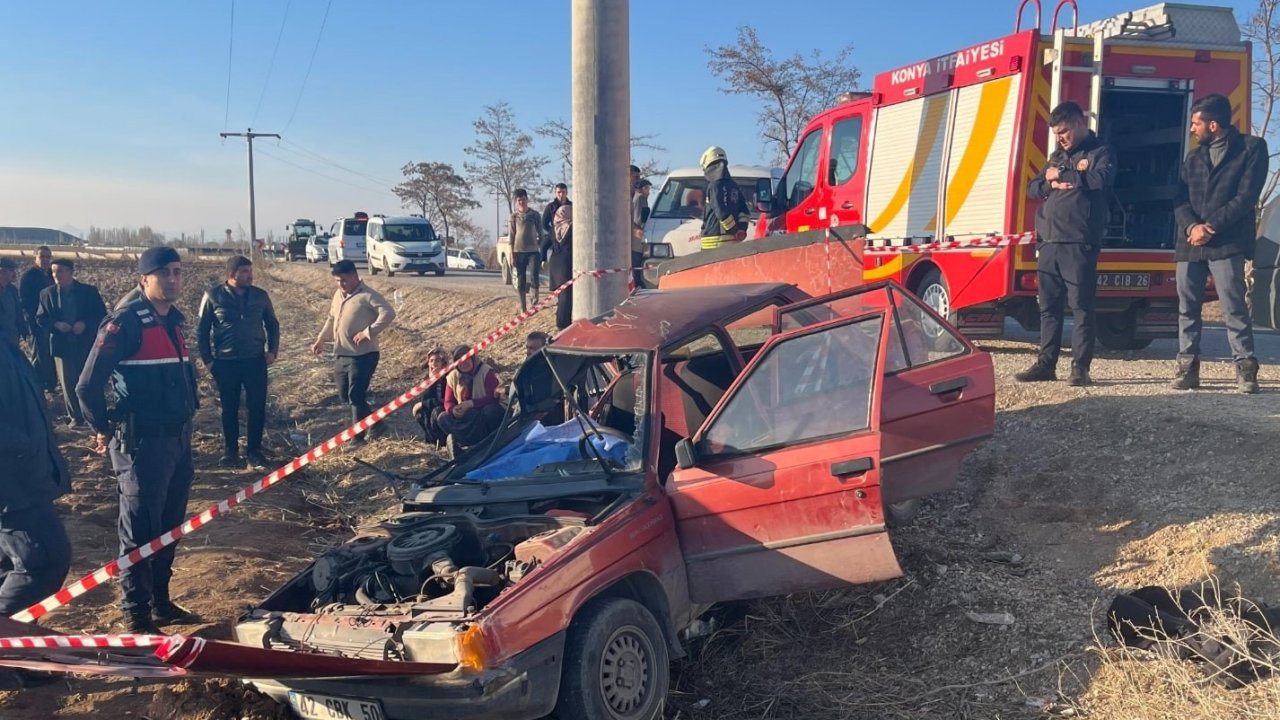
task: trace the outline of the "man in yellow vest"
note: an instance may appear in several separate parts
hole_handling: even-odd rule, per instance
[[[725,244],[740,242],[746,239],[750,216],[746,201],[740,189],[729,173],[726,151],[717,146],[711,146],[701,155],[700,164],[708,181],[707,200],[701,234],[701,250],[713,249]]]

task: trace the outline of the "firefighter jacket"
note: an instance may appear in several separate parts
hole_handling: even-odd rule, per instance
[[[199,405],[194,370],[186,347],[184,317],[174,306],[164,317],[158,315],[149,300],[142,298],[109,315],[102,324],[76,389],[87,420],[99,434],[110,434],[113,423],[123,420],[133,423],[137,434],[177,434],[177,429],[189,422]],[[112,380],[117,399],[116,407],[108,414],[104,393],[108,380]]]
[[[221,359],[261,359],[265,352],[278,353],[280,336],[279,324],[269,294],[260,288],[249,286],[242,295],[224,282],[206,291],[200,307],[197,333],[197,342],[201,358],[207,363]]]
[[[746,234],[750,220],[749,211],[741,190],[731,176],[726,163],[720,161],[706,171],[706,176],[709,182],[707,190],[707,200],[701,234],[704,239],[715,238],[732,239],[740,233]]]
[[[1039,242],[1078,243],[1096,248],[1100,247],[1107,219],[1109,199],[1115,176],[1114,160],[1110,147],[1103,144],[1092,131],[1069,152],[1060,148],[1052,153],[1046,166],[1028,185],[1028,197],[1043,201],[1037,213],[1035,227]],[[1059,168],[1058,182],[1073,185],[1070,189],[1054,189],[1044,176],[1050,167]]]

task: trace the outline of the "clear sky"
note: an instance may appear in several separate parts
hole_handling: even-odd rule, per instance
[[[524,129],[570,114],[570,2],[566,0],[400,0],[237,0],[222,0],[50,0],[46,2],[0,1],[0,20],[7,28],[0,77],[0,225],[28,225],[85,230],[90,226],[148,225],[161,232],[222,234],[222,228],[249,227],[244,140],[218,138],[221,130],[279,132],[285,139],[255,142],[259,236],[300,216],[330,221],[358,210],[391,214],[400,206],[389,190],[407,161],[447,161],[461,171],[476,119],[485,105],[507,100]],[[767,158],[755,121],[756,101],[719,93],[720,82],[707,69],[704,47],[732,42],[739,24],[751,24],[777,56],[855,46],[854,61],[868,84],[875,73],[1005,35],[1013,30],[1015,0],[916,0],[908,3],[856,0],[698,2],[653,0],[631,3],[631,123],[633,133],[653,133],[668,152],[657,159],[671,167],[693,165],[707,144],[722,144],[735,162],[758,163]],[[1080,0],[1083,23],[1152,4],[1142,0]],[[474,218],[486,228],[495,225],[492,196]],[[1255,2],[1227,0],[1243,24]],[[554,161],[545,174],[550,182],[561,179]],[[543,155],[555,154],[540,140]]]

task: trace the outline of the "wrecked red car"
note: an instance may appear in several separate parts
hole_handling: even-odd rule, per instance
[[[961,458],[994,431],[994,380],[991,360],[902,287],[888,282],[815,298],[782,283],[640,291],[602,317],[576,322],[518,370],[506,419],[490,442],[412,484],[400,514],[333,549],[245,614],[234,628],[235,644],[192,639],[161,650],[161,660],[189,671],[237,675],[307,718],[538,718],[554,711],[566,718],[658,718],[668,689],[668,661],[684,655],[685,632],[711,604],[889,579],[901,574],[887,531],[887,515],[906,519],[918,498],[955,486]]]

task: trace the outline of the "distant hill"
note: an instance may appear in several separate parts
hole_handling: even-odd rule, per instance
[[[0,244],[47,245],[68,245],[83,244],[83,240],[75,235],[59,230],[47,228],[25,227],[0,227]]]

